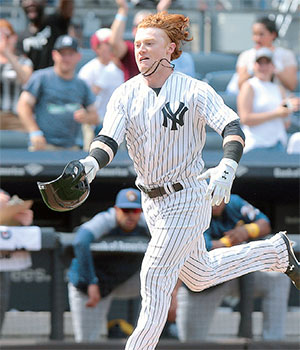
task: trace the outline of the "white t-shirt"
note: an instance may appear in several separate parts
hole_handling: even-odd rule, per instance
[[[276,47],[273,52],[273,62],[275,66],[276,71],[279,72],[283,71],[286,67],[293,66],[297,66],[297,61],[295,55],[291,50],[284,48],[280,47]],[[256,50],[255,48],[251,48],[241,53],[238,57],[236,67],[238,68],[246,66],[248,70],[249,74],[253,74],[253,67],[255,62]],[[228,92],[238,94],[239,90],[238,85],[238,77],[237,73],[235,73],[228,85],[227,90]]]
[[[114,90],[124,82],[124,75],[122,71],[111,61],[107,66],[101,63],[98,58],[94,58],[82,67],[79,72],[78,76],[87,83],[89,87],[94,85],[101,88],[101,91],[97,94],[95,103],[101,124],[102,124],[106,109],[107,104]]]
[[[279,117],[275,119],[267,121],[261,124],[253,126],[243,126],[243,130],[246,138],[244,153],[245,153],[255,148],[266,148],[274,146],[280,141],[285,147],[287,140],[287,135],[284,123],[284,119]],[[253,108],[253,113],[259,113],[271,111],[277,108],[282,102],[282,97],[280,89],[276,83],[262,81],[255,77],[248,80],[254,91]]]

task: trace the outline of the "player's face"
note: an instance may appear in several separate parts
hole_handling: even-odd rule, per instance
[[[146,72],[155,62],[157,62],[163,58],[167,58],[169,61],[174,48],[175,44],[171,42],[167,35],[162,29],[158,28],[138,28],[135,39],[135,57],[140,73]],[[162,64],[159,69],[163,69]]]
[[[116,213],[116,218],[119,225],[125,232],[130,232],[134,230],[138,223],[142,211],[141,209],[121,208],[115,207]]]
[[[252,38],[254,42],[256,50],[262,47],[272,47],[273,42],[276,38],[276,34],[269,31],[264,24],[260,23],[256,23],[253,25],[252,32]]]

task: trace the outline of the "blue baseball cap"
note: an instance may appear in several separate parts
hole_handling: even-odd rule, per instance
[[[121,208],[141,208],[141,196],[140,191],[137,190],[133,188],[128,188],[126,189],[122,189],[117,195],[116,199],[115,206]]]

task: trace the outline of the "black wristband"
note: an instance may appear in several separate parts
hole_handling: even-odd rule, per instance
[[[116,141],[109,137],[104,135],[97,135],[91,144],[90,153],[89,151],[90,156],[94,157],[97,161],[100,169],[104,167],[112,161],[116,153],[117,153],[118,145]]]
[[[233,160],[239,163],[243,153],[243,145],[238,141],[228,141],[224,146],[224,154],[223,158],[228,158]]]

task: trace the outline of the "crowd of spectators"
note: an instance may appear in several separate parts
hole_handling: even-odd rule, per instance
[[[58,52],[53,48],[58,37],[69,34],[74,35],[72,18],[74,11],[74,0],[59,0],[55,12],[49,15],[45,13],[46,0],[22,0],[21,4],[28,22],[26,30],[17,34],[8,20],[1,19],[0,24],[1,35],[0,44],[1,91],[0,121],[2,130],[20,130],[29,132],[29,150],[51,149],[53,147],[45,147],[46,142],[55,147],[69,148],[73,146],[87,150],[91,139],[101,130],[107,103],[115,88],[138,73],[134,55],[134,47],[133,40],[125,40],[125,33],[128,17],[132,4],[124,0],[116,0],[117,10],[110,28],[100,28],[90,36],[90,47],[95,53],[96,57],[87,62],[79,71],[78,77],[86,82],[88,88],[81,86],[86,97],[90,96],[88,102],[76,99],[79,105],[75,107],[74,101],[70,101],[60,94],[60,105],[64,104],[68,112],[62,119],[62,108],[55,108],[53,101],[42,98],[41,81],[45,79],[45,71],[39,70],[57,66]],[[267,17],[261,17],[254,22],[252,28],[253,47],[241,53],[237,60],[236,71],[228,85],[227,91],[238,103],[238,110],[244,130],[247,134],[246,152],[251,149],[273,148],[292,153],[297,152],[298,134],[292,127],[292,138],[289,129],[293,113],[299,111],[299,98],[293,92],[297,85],[297,63],[295,55],[291,50],[275,45],[278,32],[275,21]],[[245,89],[254,82],[261,80],[256,77],[259,65],[256,58],[256,52],[262,48],[269,49],[272,53],[272,68],[268,79],[274,89],[280,88],[281,97],[275,100],[283,107],[271,116],[264,117],[266,113],[277,107],[269,106],[267,101],[272,95],[266,86],[261,99],[257,101],[252,87]],[[155,7],[139,10],[132,19],[132,39],[134,37],[138,23],[146,16],[155,11],[167,11],[172,4],[172,0],[160,0],[155,3]],[[172,62],[177,70],[189,75],[195,77],[195,66],[191,54],[184,50],[182,55]],[[79,82],[75,79],[76,67],[81,59],[79,52],[74,62],[75,68],[74,73],[57,81],[61,86],[65,85],[77,87]],[[87,108],[92,100],[91,95],[95,95],[95,104],[97,111],[97,118],[87,118],[90,113]],[[48,121],[54,117],[60,122],[49,135]],[[31,101],[24,105],[24,95],[22,91],[31,93]],[[40,72],[34,74],[28,83],[31,73],[36,70]],[[270,128],[277,133],[269,134]],[[18,113],[17,107],[20,94],[19,109]],[[69,121],[61,122],[65,117]],[[31,116],[28,122],[28,111]],[[256,109],[259,103],[258,115]],[[58,125],[63,125],[63,131]],[[67,127],[71,129],[72,137]],[[263,138],[262,143],[257,139]],[[246,81],[245,87],[240,89]],[[270,135],[267,139],[263,135]],[[252,120],[254,114],[256,121]]]
[[[100,28],[90,37],[90,45],[96,56],[82,67],[77,76],[76,65],[82,60],[77,39],[71,36],[70,27],[74,5],[72,0],[59,0],[55,14],[45,15],[45,0],[22,0],[21,4],[28,21],[26,31],[17,34],[9,21],[5,19],[0,19],[0,69],[1,73],[0,110],[0,130],[19,130],[29,133],[29,151],[88,148],[90,141],[101,129],[108,101],[114,90],[125,81],[139,73],[135,61],[133,40],[125,40],[125,31],[129,9],[127,0],[116,0],[117,12],[110,28]],[[128,256],[124,257],[126,262],[117,261],[116,271],[111,271],[109,276],[102,268],[109,263],[91,255],[90,244],[107,235],[139,235],[148,236],[148,231],[141,211],[139,190],[129,188],[119,192],[114,207],[100,213],[78,228],[74,242],[74,258],[69,269],[69,299],[76,342],[97,341],[107,337],[107,315],[113,298],[130,298],[138,296],[140,288],[138,275],[141,262],[133,261],[131,270]],[[274,45],[278,33],[274,21],[264,17],[253,23],[253,35],[254,47],[241,53],[237,61],[236,72],[228,87],[228,92],[236,95],[239,115],[246,137],[245,152],[266,148],[285,152],[287,148],[299,153],[300,149],[288,144],[288,138],[295,139],[295,143],[299,142],[300,133],[290,136],[288,132],[291,114],[300,110],[300,99],[293,94],[297,84],[297,61],[292,51]],[[270,221],[265,215],[238,196],[232,196],[230,203],[214,207],[211,227],[206,233],[207,250],[240,244],[252,239],[261,239],[271,233]],[[239,294],[237,279],[199,293],[192,293],[184,286],[180,286],[178,294],[177,321],[179,340],[202,340],[207,337],[214,313],[226,295]],[[285,335],[284,327],[290,284],[288,278],[282,274],[257,272],[254,276],[253,296],[263,296],[263,338],[267,340],[283,339]],[[180,58],[172,62],[177,70],[194,77],[196,68],[189,52],[183,52]],[[133,37],[140,21],[151,12],[168,10],[172,0],[160,0],[155,9],[138,11],[133,20],[132,27]],[[24,223],[17,212],[19,224],[30,224],[32,218]],[[127,271],[120,273],[119,266],[127,266]],[[8,277],[0,274],[1,280]]]

